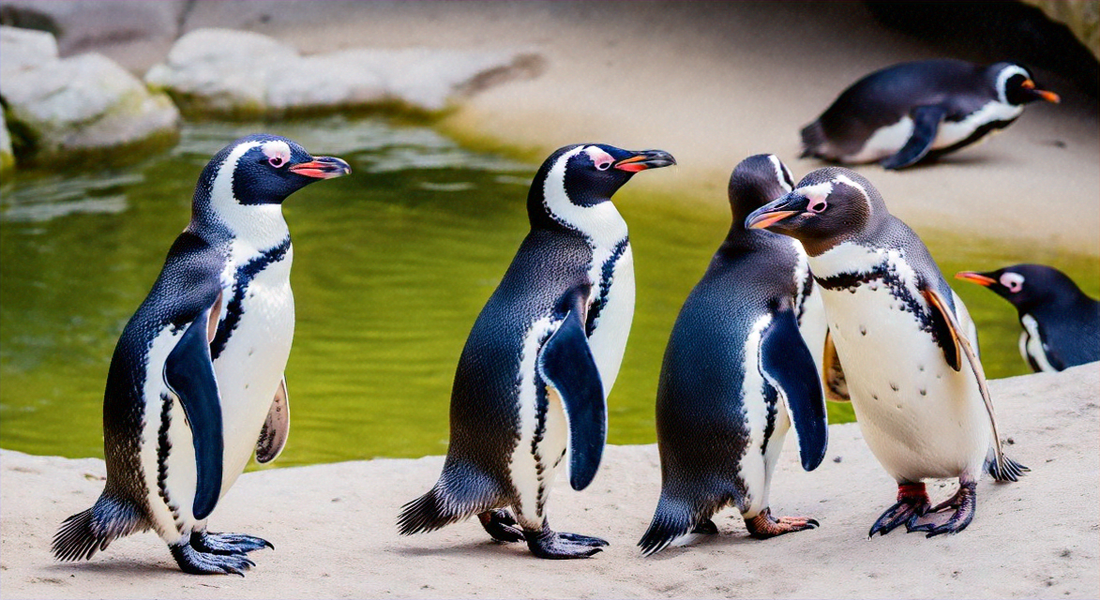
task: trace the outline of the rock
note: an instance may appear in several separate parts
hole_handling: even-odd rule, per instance
[[[199,29],[185,35],[174,45],[165,62],[155,66],[145,75],[147,84],[169,92],[186,115],[244,117],[283,115],[293,113],[364,109],[395,105],[416,111],[433,112],[443,110],[452,99],[509,79],[536,74],[541,70],[541,59],[527,52],[472,52],[420,49],[356,49],[303,57],[293,48],[257,33],[218,29]]]
[[[5,25],[47,31],[56,36],[62,57],[92,50],[103,52],[115,47],[127,47],[133,51],[135,45],[160,44],[166,50],[179,33],[181,23],[190,3],[185,0],[139,2],[108,0],[5,0],[0,12],[0,20]],[[163,51],[155,56],[163,56]]]
[[[58,60],[58,48],[54,36],[45,32],[4,26],[0,26],[0,46],[2,50],[0,58],[0,81],[17,72],[34,68]]]
[[[12,129],[19,136],[15,146],[21,158],[38,161],[107,148],[145,147],[173,141],[178,134],[179,112],[165,94],[150,94],[143,83],[113,61],[100,54],[91,53],[63,59],[53,58],[32,64],[24,58],[35,53],[9,52],[8,39],[22,39],[8,32],[0,49],[0,69],[3,73],[0,91]]]
[[[0,172],[5,172],[11,169],[14,165],[14,156],[10,137],[2,111],[0,111]]]
[[[1100,61],[1100,4],[1093,0],[1022,0],[1022,2],[1040,8],[1047,17],[1057,22],[1065,24],[1075,36],[1093,55],[1096,59]]]

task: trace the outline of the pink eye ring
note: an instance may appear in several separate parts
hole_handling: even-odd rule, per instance
[[[808,210],[813,213],[818,214],[826,210],[827,206],[827,202],[823,199],[813,199],[809,205]]]
[[[1024,277],[1016,273],[1003,273],[1000,278],[1000,283],[1012,293],[1019,293],[1022,289],[1024,282]]]
[[[272,167],[276,168],[280,168],[286,163],[286,159],[281,156],[275,156],[270,158],[269,158],[268,162]]]
[[[613,164],[609,161],[604,161],[602,162],[595,163],[595,167],[600,171],[605,171]]]

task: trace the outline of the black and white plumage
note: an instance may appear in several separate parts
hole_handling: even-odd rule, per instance
[[[774,155],[755,155],[744,160],[733,170],[728,188],[733,220],[730,231],[681,309],[666,349],[657,395],[656,420],[662,471],[662,491],[652,522],[639,544],[645,554],[653,554],[693,533],[717,533],[711,517],[728,503],[739,509],[751,535],[761,539],[818,526],[815,520],[803,517],[772,517],[768,501],[770,481],[787,433],[793,423],[804,469],[813,471],[823,459],[827,443],[827,419],[818,366],[807,340],[819,355],[824,343],[826,327],[819,294],[815,292],[805,253],[798,241],[766,231],[746,229],[743,221],[751,211],[792,190],[793,182],[788,170]]]
[[[984,286],[1007,300],[1016,308],[1023,331],[1019,341],[1020,354],[1034,371],[1060,371],[1067,368],[1100,360],[1100,302],[1083,293],[1073,280],[1057,269],[1045,265],[1019,264],[988,272],[959,272],[955,277]]]
[[[748,227],[767,228],[799,239],[808,253],[810,267],[822,293],[831,339],[847,380],[847,386],[862,433],[874,455],[899,485],[898,503],[884,513],[870,531],[885,534],[899,525],[933,535],[962,531],[974,517],[976,484],[985,466],[998,480],[1015,480],[1024,468],[1003,456],[982,367],[971,339],[972,322],[961,300],[953,293],[918,235],[889,213],[878,191],[865,178],[850,170],[834,167],[813,171],[790,193],[753,212],[745,221]],[[923,479],[959,478],[959,491],[945,503],[930,509]]]
[[[1038,88],[1025,68],[1015,63],[1005,62],[984,66],[957,60],[942,59],[903,63],[871,73],[847,88],[819,118],[801,130],[803,155],[849,164],[878,162],[887,169],[900,169],[962,148],[977,142],[990,133],[1008,126],[1022,113],[1025,104],[1038,100],[1059,103],[1058,94]]]
[[[274,460],[284,445],[289,426],[289,408],[283,371],[290,352],[294,326],[294,305],[289,279],[293,250],[280,205],[289,195],[312,182],[350,173],[347,163],[337,158],[313,157],[294,141],[270,135],[251,135],[231,143],[215,155],[200,174],[193,200],[191,221],[169,250],[161,273],[147,297],[123,330],[112,357],[104,397],[104,448],[108,475],[105,489],[93,507],[64,521],[53,542],[54,555],[61,560],[88,559],[118,537],[153,528],[168,545],[181,570],[191,573],[242,573],[253,564],[245,554],[272,545],[258,537],[207,532],[207,518],[241,473],[255,448],[258,462]]]
[[[609,199],[637,171],[675,164],[672,156],[662,151],[631,152],[598,143],[567,146],[553,153],[536,173],[526,202],[531,228],[503,278],[475,322],[459,361],[452,390],[450,444],[443,472],[430,492],[404,506],[397,523],[402,534],[430,531],[477,514],[486,530],[498,541],[526,541],[533,554],[545,558],[577,558],[595,554],[606,542],[598,538],[551,531],[547,522],[546,505],[556,466],[565,459],[573,489],[584,489],[596,474],[606,437],[606,398],[618,374],[634,311],[633,261],[626,224]]]

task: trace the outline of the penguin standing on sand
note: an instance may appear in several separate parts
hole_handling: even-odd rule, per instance
[[[431,491],[405,505],[397,522],[402,535],[431,531],[476,514],[492,538],[506,542],[525,540],[531,552],[541,558],[579,558],[593,555],[608,543],[598,538],[550,530],[545,510],[556,467],[564,460],[569,466],[570,485],[577,490],[585,489],[597,472],[606,438],[606,398],[617,376],[635,308],[633,262],[626,224],[609,199],[635,172],[676,164],[671,155],[659,150],[632,152],[606,145],[586,144],[564,147],[553,153],[537,171],[526,202],[531,228],[501,282],[477,318],[459,360],[452,391],[450,445],[441,476]]]
[[[877,190],[865,178],[850,170],[833,167],[811,172],[794,191],[752,212],[746,220],[746,227],[764,228],[800,239],[809,256],[810,267],[822,293],[830,336],[846,376],[847,386],[860,428],[872,452],[898,484],[898,501],[878,519],[869,532],[885,534],[904,523],[909,531],[926,531],[930,536],[961,531],[971,522],[975,511],[976,484],[986,466],[995,479],[1015,481],[1024,468],[1003,455],[982,367],[968,337],[969,317],[959,298],[952,292],[923,243],[911,229],[890,214]],[[924,478],[959,478],[959,491],[944,503],[930,509]]]
[[[867,75],[845,90],[821,116],[802,130],[802,157],[810,156],[848,164],[879,162],[885,169],[902,169],[925,159],[949,153],[975,143],[991,132],[1008,127],[1022,112],[1025,104],[1039,100],[1057,103],[1061,100],[1057,94],[1038,88],[1026,69],[1016,63],[1004,62],[983,66],[957,60],[929,60],[899,64]]]
[[[956,274],[956,278],[979,284],[991,290],[1007,300],[1017,309],[1020,323],[1023,328],[1019,342],[1020,353],[1034,371],[1060,371],[1066,368],[1100,360],[1100,302],[1089,297],[1067,276],[1059,270],[1044,265],[1020,264],[985,273],[963,272]]]
[[[734,169],[729,182],[729,198],[733,215],[732,227],[700,282],[693,288],[676,321],[665,354],[658,388],[656,421],[662,470],[662,492],[651,525],[639,543],[645,554],[655,553],[691,533],[717,533],[711,516],[730,502],[741,512],[750,535],[760,539],[816,527],[817,521],[803,517],[773,517],[767,502],[771,478],[788,429],[794,424],[803,467],[812,471],[823,459],[827,443],[827,417],[817,365],[798,330],[808,303],[820,304],[802,247],[796,240],[764,231],[746,229],[743,221],[751,211],[792,190],[794,184],[787,168],[774,155],[755,155],[744,160]],[[826,327],[820,309],[816,319],[805,318],[801,326],[812,329],[816,352],[821,350]]]
[[[59,560],[88,559],[118,537],[152,528],[163,538],[182,571],[199,574],[240,573],[254,565],[245,554],[272,544],[255,536],[207,532],[207,518],[243,470],[254,448],[258,462],[271,462],[282,450],[289,428],[288,396],[283,372],[291,347],[295,317],[289,278],[293,252],[280,204],[292,193],[313,182],[350,173],[347,163],[334,157],[313,157],[294,141],[270,135],[253,135],[236,140],[216,154],[201,173],[193,199],[191,220],[169,251],[159,278],[120,336],[109,370],[104,398],[104,446],[107,470],[106,488],[92,508],[67,518],[54,538],[53,551]]]

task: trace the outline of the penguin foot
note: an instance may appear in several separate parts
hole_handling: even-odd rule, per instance
[[[910,522],[924,515],[929,511],[930,503],[926,491],[924,483],[898,483],[897,503],[890,507],[879,517],[870,530],[868,537],[872,537],[877,533],[885,535],[902,524],[906,524],[908,529]]]
[[[946,501],[930,509],[926,514],[911,520],[907,525],[907,531],[925,531],[929,538],[940,534],[960,532],[968,526],[974,516],[976,504],[976,482],[961,483],[958,492]]]
[[[273,544],[261,538],[243,534],[215,533],[203,531],[191,533],[191,546],[200,552],[224,555],[243,555],[249,552],[265,548],[275,549]]]
[[[181,570],[190,574],[235,574],[244,577],[244,572],[256,564],[241,554],[217,554],[200,551],[193,547],[190,542],[169,545],[171,553]]]
[[[792,517],[784,516],[777,519],[772,516],[769,508],[765,508],[758,515],[745,521],[749,534],[755,539],[765,539],[792,532],[815,528],[819,526],[819,522],[814,519],[806,517]]]
[[[490,535],[494,540],[506,543],[524,541],[525,537],[522,528],[516,527],[517,521],[507,510],[501,509],[487,511],[479,514],[478,517],[483,527]]]
[[[599,538],[571,533],[551,531],[547,526],[540,531],[525,531],[525,536],[530,550],[537,558],[552,559],[564,559],[587,558],[601,551],[603,546],[607,546],[608,542]]]

